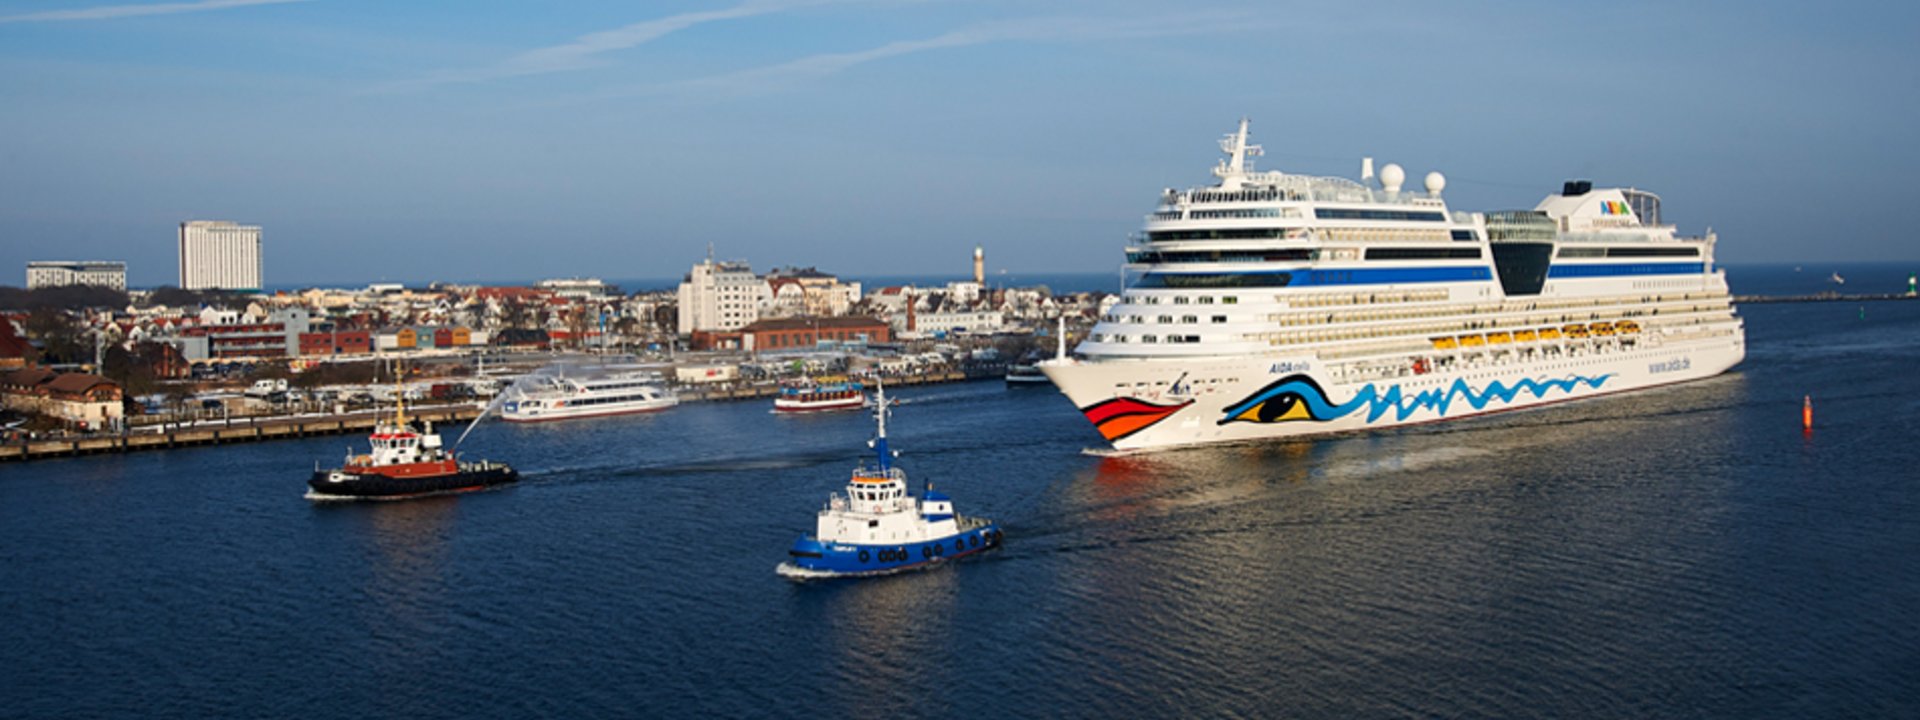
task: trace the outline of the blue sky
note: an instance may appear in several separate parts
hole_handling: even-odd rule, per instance
[[[721,257],[750,260],[758,269],[797,262],[847,274],[965,273],[974,244],[986,246],[990,267],[1018,273],[1111,271],[1160,188],[1208,182],[1217,137],[1248,115],[1267,170],[1356,176],[1360,156],[1448,174],[1450,204],[1468,211],[1528,207],[1570,177],[1655,190],[1683,231],[1718,230],[1723,263],[1920,260],[1908,229],[1909,177],[1920,163],[1918,6],[1904,3],[1357,3],[1056,1],[438,2],[187,0],[167,3],[0,2],[0,282],[21,283],[27,259],[126,259],[136,286],[174,281],[174,229],[182,219],[228,219],[265,226],[267,284],[680,275],[713,244]]]

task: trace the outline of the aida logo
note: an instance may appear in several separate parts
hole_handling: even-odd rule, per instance
[[[1626,203],[1616,201],[1601,201],[1603,215],[1627,215],[1631,213]]]

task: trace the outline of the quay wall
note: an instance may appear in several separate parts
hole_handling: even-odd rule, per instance
[[[342,434],[370,431],[380,419],[390,416],[390,408],[333,415],[239,417],[227,422],[206,422],[155,429],[143,427],[121,435],[94,435],[25,440],[0,444],[0,462],[211,445]],[[717,387],[681,386],[675,392],[685,402],[765,399],[779,392],[777,383]],[[408,416],[440,425],[470,421],[484,411],[485,403],[470,402],[454,404],[409,406]],[[887,384],[903,386],[970,380],[968,374],[956,370],[887,378]]]

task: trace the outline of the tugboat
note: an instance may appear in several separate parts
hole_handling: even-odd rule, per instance
[[[869,444],[876,450],[876,462],[854,469],[845,497],[831,494],[827,506],[818,513],[816,532],[798,538],[789,551],[790,561],[777,566],[780,574],[800,578],[880,575],[935,564],[999,546],[1003,534],[992,520],[956,515],[951,498],[928,487],[924,499],[917,500],[908,493],[905,473],[893,465],[886,435],[886,419],[890,409],[881,385],[875,399],[876,438]]]
[[[403,394],[397,394],[395,412],[390,421],[379,423],[370,437],[371,453],[363,455],[349,454],[342,468],[331,470],[316,470],[308,482],[310,499],[321,500],[349,499],[396,499],[431,494],[472,490],[517,481],[518,473],[507,465],[493,462],[460,462],[442,446],[442,440],[426,423],[416,420],[410,423],[405,415]]]
[[[804,378],[784,383],[774,399],[774,411],[782,413],[816,412],[862,408],[868,400],[862,383],[842,377],[821,378],[823,379]]]

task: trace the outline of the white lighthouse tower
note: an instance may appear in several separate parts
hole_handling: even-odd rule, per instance
[[[984,286],[985,273],[984,264],[984,252],[982,247],[976,246],[973,255],[973,281],[977,284]]]

